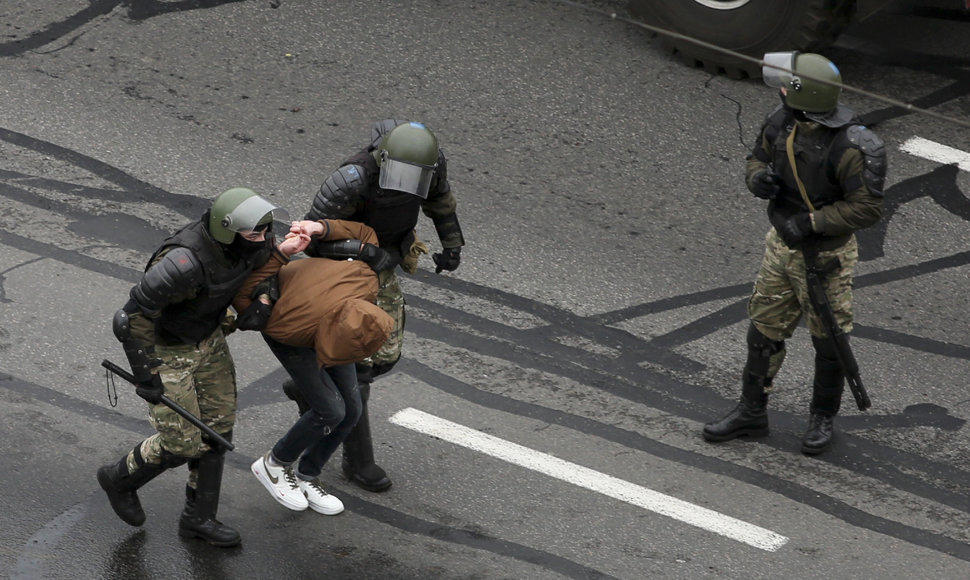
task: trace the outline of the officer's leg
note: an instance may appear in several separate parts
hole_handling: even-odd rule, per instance
[[[107,495],[113,510],[125,522],[133,526],[141,526],[146,518],[137,494],[137,490],[169,468],[184,464],[186,459],[162,451],[158,461],[154,463],[145,462],[141,448],[151,448],[159,437],[155,434],[152,439],[144,441],[136,446],[116,463],[103,466],[97,472],[98,482]]]
[[[831,445],[833,437],[834,419],[840,409],[844,386],[844,376],[838,361],[835,348],[830,339],[812,336],[812,340],[815,351],[815,368],[809,426],[802,440],[802,452],[811,455],[820,454]]]
[[[342,470],[345,476],[349,480],[367,491],[378,492],[384,491],[391,487],[392,483],[384,470],[375,463],[368,411],[368,402],[371,384],[374,377],[374,369],[372,365],[364,364],[357,364],[357,378],[361,400],[361,413],[357,423],[343,442]]]
[[[375,378],[390,371],[401,356],[403,335],[405,322],[405,303],[396,274],[392,271],[385,271],[380,274],[381,283],[376,303],[394,319],[394,327],[388,339],[375,355],[357,364],[357,378],[361,399],[361,414],[357,424],[343,442],[343,452],[342,471],[349,480],[366,490],[376,492],[384,491],[391,487],[392,483],[383,469],[375,464],[369,419],[368,404],[371,384]]]
[[[238,545],[241,541],[240,532],[216,519],[220,497],[221,484],[225,455],[225,449],[221,448],[207,450],[199,459],[189,460],[190,469],[197,472],[195,489],[190,485],[186,485],[186,503],[179,522],[179,535],[184,538],[198,538],[218,547],[229,547]],[[222,434],[229,442],[232,438],[232,431]]]
[[[703,433],[704,438],[709,441],[726,441],[742,436],[758,437],[768,435],[767,399],[773,376],[785,355],[785,341],[774,341],[769,339],[760,332],[752,321],[747,334],[748,356],[742,375],[742,390],[740,400],[736,407],[725,416],[704,426]]]
[[[739,403],[727,415],[705,425],[702,434],[707,441],[727,441],[740,436],[763,436],[768,434],[768,420],[766,407],[773,380],[780,368],[785,356],[785,339],[791,336],[801,317],[801,310],[788,275],[788,268],[792,259],[792,253],[772,229],[766,236],[766,248],[755,286],[747,307],[750,322],[746,337],[748,354],[742,375],[742,390]]]
[[[158,433],[143,441],[116,463],[101,467],[97,474],[98,481],[107,494],[113,510],[125,522],[134,526],[141,526],[145,520],[145,515],[136,492],[140,488],[169,468],[185,464],[187,455],[177,446],[171,446],[170,442],[179,440],[182,432],[181,418],[162,403],[150,407],[151,420]],[[155,355],[162,361],[159,372],[167,394],[176,399],[187,385],[185,373],[172,371],[175,355],[167,349],[158,348]]]
[[[220,447],[210,447],[189,463],[190,473],[189,482],[186,488],[186,503],[179,524],[179,536],[186,538],[199,538],[215,546],[228,547],[237,545],[241,541],[239,532],[216,519],[219,502],[225,450]],[[215,431],[231,441],[236,411],[236,388],[234,364],[221,330],[217,331],[198,346],[199,358],[194,366],[193,375],[199,418]],[[197,429],[190,427],[196,434]]]
[[[834,418],[839,412],[846,379],[839,363],[836,347],[828,336],[829,332],[815,312],[809,306],[807,320],[815,353],[815,364],[809,424],[802,440],[801,451],[809,455],[817,455],[830,447],[834,439]],[[851,332],[853,319],[852,296],[852,276],[858,260],[857,240],[853,237],[839,249],[820,252],[820,263],[838,258],[840,266],[825,278],[825,291],[834,316],[842,331],[846,333]]]

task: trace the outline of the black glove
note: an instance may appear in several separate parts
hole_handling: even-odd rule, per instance
[[[454,271],[460,266],[460,256],[461,246],[453,248],[443,248],[442,253],[436,253],[432,255],[433,260],[436,265],[435,273],[438,274],[443,270]]]
[[[275,304],[279,300],[280,296],[278,281],[278,277],[274,275],[265,279],[256,286],[251,294],[251,299],[258,300],[258,297],[264,294],[268,296],[271,302]]]
[[[241,330],[260,330],[264,328],[268,322],[272,312],[272,306],[264,303],[256,299],[241,313],[239,313],[236,319],[236,327]]]
[[[780,224],[777,229],[780,236],[789,247],[793,247],[797,245],[807,237],[813,233],[810,215],[806,211],[792,216]]]
[[[761,170],[752,177],[751,191],[758,198],[770,200],[776,197],[780,189],[779,180],[779,176],[768,170]]]
[[[373,244],[367,243],[362,245],[360,253],[360,259],[369,265],[377,273],[393,268],[395,265],[392,257],[387,251]]]
[[[159,404],[164,393],[164,386],[158,374],[152,372],[150,380],[141,382],[136,385],[136,394],[149,403],[153,404]]]

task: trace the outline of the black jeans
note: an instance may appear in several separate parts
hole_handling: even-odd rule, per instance
[[[282,464],[290,464],[299,459],[296,471],[298,477],[309,480],[317,477],[328,460],[355,426],[361,414],[362,405],[354,363],[321,368],[318,364],[315,349],[285,345],[264,334],[264,339],[292,379],[310,407],[275,445],[272,450],[273,457]]]

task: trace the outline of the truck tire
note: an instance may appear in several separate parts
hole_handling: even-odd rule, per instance
[[[851,20],[855,7],[855,0],[629,0],[628,8],[633,15],[649,25],[671,31],[759,59],[767,52],[796,50],[817,52],[832,44],[840,32]],[[689,65],[702,68],[713,74],[723,74],[732,78],[761,77],[760,65],[683,40],[660,34],[662,46]]]

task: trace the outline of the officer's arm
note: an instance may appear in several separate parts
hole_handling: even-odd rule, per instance
[[[355,212],[367,185],[362,168],[357,165],[351,164],[340,167],[329,176],[323,183],[314,198],[305,219],[312,220],[329,219],[344,219],[350,217]]]
[[[832,204],[818,209],[813,215],[815,231],[828,236],[841,235],[873,225],[881,218],[883,210],[883,189],[886,172],[886,153],[881,140],[868,130],[863,129],[851,138],[860,140],[859,146],[849,147],[839,160],[836,170],[836,176],[844,190],[843,199]]]
[[[443,248],[456,248],[466,245],[457,216],[457,200],[451,189],[447,176],[447,161],[443,153],[439,152],[438,167],[428,197],[422,204],[422,212],[432,220]]]
[[[305,217],[306,220],[344,219],[353,215],[363,200],[363,196],[367,186],[362,167],[352,164],[340,167],[325,180],[311,203],[311,207]],[[309,256],[320,257],[317,247],[319,240],[315,238],[305,251]]]
[[[150,318],[157,318],[166,306],[194,297],[203,283],[203,265],[191,250],[176,246],[160,257],[147,270],[140,281],[131,290],[130,297],[141,311]]]
[[[112,321],[113,332],[122,344],[136,381],[142,385],[154,383],[153,389],[160,395],[161,387],[156,374],[151,371],[158,363],[154,354],[154,319],[160,316],[163,309],[170,304],[176,303],[196,295],[201,284],[203,272],[201,263],[192,251],[176,246],[158,257],[130,292],[130,298],[123,308],[116,312]],[[149,397],[150,402],[158,402]]]

